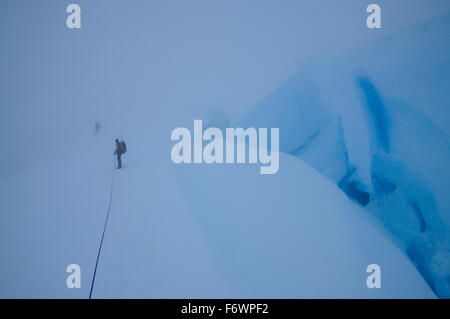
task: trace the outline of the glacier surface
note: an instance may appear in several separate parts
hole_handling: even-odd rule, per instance
[[[384,39],[356,52],[325,59],[316,59],[302,67],[236,122],[243,127],[280,127],[280,151],[293,155],[302,160],[335,183],[352,200],[378,217],[394,236],[394,240],[409,258],[435,293],[441,297],[450,297],[450,239],[449,235],[450,211],[448,196],[450,185],[450,150],[448,124],[449,115],[450,59],[450,16],[445,16],[431,23],[424,23]]]

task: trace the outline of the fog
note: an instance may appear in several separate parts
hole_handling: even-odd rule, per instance
[[[333,54],[364,45],[415,23],[448,12],[450,5],[449,1],[376,1],[382,7],[382,30],[369,30],[365,24],[367,14],[365,10],[370,1],[140,1],[76,1],[81,7],[82,28],[77,30],[66,27],[68,1],[18,1],[0,2],[0,131],[2,138],[2,156],[0,160],[0,178],[14,175],[66,148],[70,148],[92,135],[95,120],[99,120],[112,137],[116,134],[127,135],[127,130],[131,127],[148,136],[149,148],[157,139],[166,144],[171,130],[179,125],[178,119],[185,115],[201,114],[212,108],[224,109],[231,117],[240,113],[270,92],[302,62],[313,56]]]

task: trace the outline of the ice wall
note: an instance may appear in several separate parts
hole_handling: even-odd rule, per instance
[[[337,57],[311,61],[303,66],[268,96],[258,103],[238,121],[239,126],[280,127],[280,150],[298,157],[336,183],[348,197],[377,216],[395,237],[398,244],[423,276],[431,288],[441,297],[450,297],[450,239],[449,235],[450,215],[448,196],[450,185],[450,168],[448,164],[450,149],[448,130],[443,121],[449,118],[449,93],[450,55],[449,44],[450,16],[445,16],[434,21],[421,24],[375,43],[364,49]]]

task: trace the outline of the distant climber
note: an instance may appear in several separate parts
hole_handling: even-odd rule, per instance
[[[122,168],[122,164],[121,157],[126,151],[126,145],[124,141],[122,140],[120,143],[118,139],[115,139],[116,145],[114,155],[117,155],[118,166],[117,169],[118,169]]]
[[[99,135],[99,131],[101,127],[101,125],[98,120],[97,122],[96,120],[94,128],[95,129],[94,131],[95,135]]]

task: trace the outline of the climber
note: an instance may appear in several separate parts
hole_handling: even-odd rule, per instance
[[[114,155],[117,155],[118,166],[117,169],[118,169],[122,168],[122,164],[121,157],[126,151],[126,145],[124,141],[122,140],[120,143],[118,139],[115,139],[116,145]]]

